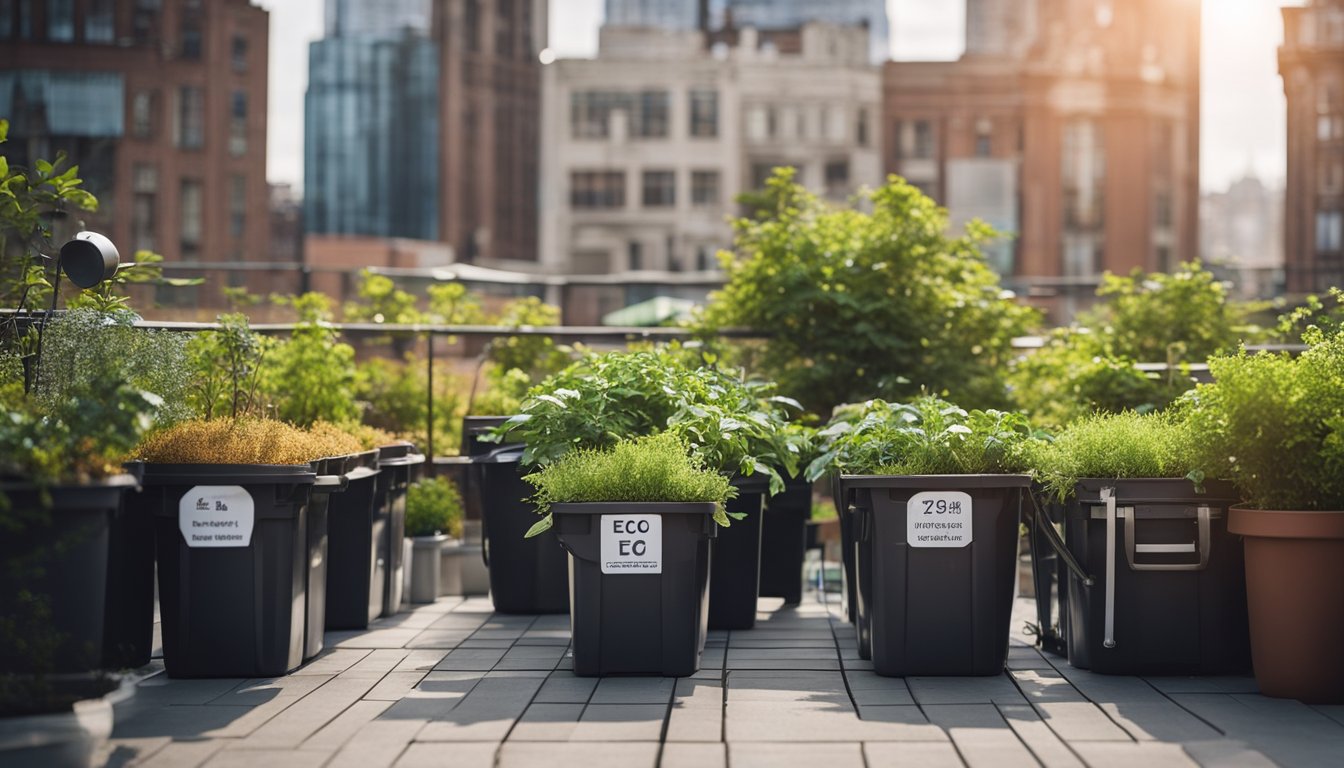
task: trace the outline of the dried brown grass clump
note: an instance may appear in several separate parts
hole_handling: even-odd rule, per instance
[[[214,419],[182,422],[145,440],[136,452],[135,458],[154,463],[205,464],[253,464],[298,465],[331,455],[324,452],[331,443],[304,430],[279,421],[267,419]]]
[[[330,422],[319,421],[314,423],[308,431],[314,441],[315,447],[320,446],[322,451],[321,457],[345,456],[366,450],[362,441],[349,428],[338,426]]]
[[[360,423],[345,425],[342,430],[353,436],[359,443],[363,451],[372,450],[379,447],[393,444],[402,440],[394,434],[385,430]]]

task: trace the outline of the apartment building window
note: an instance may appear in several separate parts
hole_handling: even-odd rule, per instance
[[[572,171],[571,176],[571,184],[570,202],[572,209],[612,209],[625,207],[625,174],[620,171]]]
[[[766,107],[762,105],[755,105],[748,108],[746,122],[746,132],[749,139],[756,141],[765,140],[769,135],[769,127]]]
[[[239,73],[243,73],[247,71],[249,46],[247,38],[237,35],[232,38],[231,45],[231,62],[233,71]]]
[[[631,271],[637,271],[643,269],[642,246],[640,241],[632,240],[627,243],[627,268]]]
[[[832,198],[844,198],[849,192],[849,163],[847,159],[827,161],[824,168],[824,175],[826,194]]]
[[[1318,163],[1318,193],[1324,195],[1336,195],[1344,192],[1344,153],[1335,150]]]
[[[839,144],[844,143],[848,134],[847,127],[846,111],[842,105],[832,105],[826,109],[826,138],[830,143]]]
[[[153,139],[155,134],[156,112],[156,91],[136,91],[132,97],[131,112],[131,133],[134,138],[145,139]]]
[[[113,43],[115,39],[115,0],[89,0],[84,22],[84,39],[86,43]]]
[[[182,179],[180,187],[179,202],[181,214],[180,218],[179,239],[182,259],[187,260],[199,259],[203,227],[203,188],[200,180],[190,179]]]
[[[656,171],[644,171],[642,179],[642,201],[644,207],[670,207],[675,205],[675,172],[668,170],[658,170]]]
[[[0,0],[0,40],[13,38],[14,30],[13,20],[15,0]]]
[[[707,271],[713,268],[711,258],[710,248],[703,245],[696,246],[696,271]]]
[[[868,124],[869,118],[868,110],[860,108],[857,113],[855,138],[857,146],[864,147],[868,146],[869,140],[869,128]]]
[[[22,40],[30,40],[34,37],[33,28],[33,0],[18,0],[18,37]]]
[[[193,86],[182,86],[179,91],[178,108],[176,115],[176,129],[177,147],[189,149],[203,148],[205,127],[204,116],[204,94],[201,88]]]
[[[185,11],[181,21],[181,55],[184,59],[197,60],[201,58],[202,48],[202,36],[201,23],[198,12]]]
[[[628,94],[605,91],[582,91],[571,94],[571,131],[573,138],[608,138],[612,113],[620,108],[629,112],[631,100]]]
[[[691,203],[695,206],[717,206],[721,203],[720,182],[720,175],[718,171],[693,171],[691,177]]]
[[[1171,191],[1163,189],[1154,196],[1154,216],[1155,226],[1160,230],[1169,230],[1173,227],[1174,217]]]
[[[778,164],[773,162],[756,162],[751,164],[750,168],[751,190],[757,190],[764,189],[768,180],[769,180]]]
[[[975,152],[976,157],[986,158],[992,156],[992,124],[990,120],[986,119],[982,119],[976,123]]]
[[[631,131],[632,135],[639,138],[666,138],[669,134],[670,94],[666,91],[644,91],[639,94],[639,108],[632,120]]]
[[[1318,210],[1316,216],[1316,249],[1318,253],[1337,253],[1344,249],[1344,211],[1336,210]]]
[[[691,90],[689,95],[690,117],[690,136],[697,138],[712,138],[718,136],[718,91],[702,89]]]
[[[133,10],[132,23],[133,37],[138,44],[148,42],[157,34],[157,26],[162,0],[134,0],[135,4]]]
[[[47,13],[47,36],[50,41],[57,42],[71,42],[74,37],[74,0],[48,0],[46,9]]]
[[[157,250],[156,228],[157,210],[158,175],[157,169],[154,165],[136,164],[133,169],[132,180],[133,197],[132,204],[132,246],[134,250]]]
[[[229,127],[229,148],[230,154],[236,157],[244,155],[247,150],[247,93],[243,91],[236,91],[232,93],[231,104],[231,113]]]
[[[913,123],[913,136],[910,155],[917,159],[932,159],[936,157],[937,151],[937,146],[933,122],[926,120],[918,120]]]
[[[1062,148],[1062,188],[1064,200],[1063,265],[1064,276],[1089,277],[1101,272],[1102,264],[1104,229],[1104,187],[1106,170],[1102,129],[1097,123],[1088,119],[1074,119],[1064,125]]]
[[[246,177],[242,175],[232,175],[230,179],[229,198],[229,226],[230,236],[234,238],[242,238],[245,232],[246,218]]]

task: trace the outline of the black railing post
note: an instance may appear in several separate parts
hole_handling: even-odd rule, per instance
[[[431,463],[435,455],[434,450],[434,428],[435,424],[434,409],[434,362],[435,358],[434,345],[434,333],[431,329],[427,334],[427,429],[426,454]]]

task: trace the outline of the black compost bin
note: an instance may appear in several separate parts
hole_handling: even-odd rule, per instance
[[[830,479],[833,500],[837,511],[841,537],[842,577],[843,585],[841,596],[843,614],[850,623],[857,623],[857,603],[858,575],[855,568],[856,544],[853,533],[854,525],[851,509],[852,495],[847,489],[843,475],[831,474]]]
[[[1006,659],[1010,616],[1012,611],[1021,500],[1030,481],[1027,475],[931,475],[927,476],[844,476],[845,485],[852,493],[856,548],[857,609],[861,656],[866,635],[876,673],[886,676],[935,675],[1000,675]]]
[[[565,613],[569,611],[567,580],[568,558],[553,530],[530,538],[524,536],[539,519],[535,505],[528,500],[536,491],[522,479],[529,471],[520,465],[522,446],[503,446],[477,458],[474,465],[479,477],[482,501],[484,554],[489,571],[491,597],[496,610],[502,613],[519,614]]]
[[[317,476],[310,466],[145,464],[143,491],[155,517],[160,607],[165,667],[171,677],[272,677],[289,673],[303,661],[308,570],[307,510]]]
[[[1056,551],[1062,547],[1061,532],[1065,516],[1065,505],[1047,497],[1041,487],[1032,487],[1032,505],[1025,508],[1032,511],[1029,531],[1031,546],[1031,566],[1038,632],[1037,643],[1041,650],[1059,656],[1066,656],[1067,649],[1064,637],[1068,623],[1068,580],[1066,560]]]
[[[729,527],[720,531],[712,548],[709,596],[709,629],[714,630],[749,630],[755,625],[760,576],[761,545],[764,526],[763,511],[768,482],[762,475],[748,478],[733,478],[733,485],[738,488],[738,496],[723,505],[729,514],[745,514],[743,519],[732,519]]]
[[[1240,500],[1230,484],[1209,482],[1200,494],[1188,479],[1086,479],[1079,482],[1066,515],[1066,539],[1069,550],[1094,583],[1088,588],[1075,575],[1069,585],[1067,644],[1070,665],[1100,673],[1176,675],[1241,673],[1251,669],[1242,541],[1227,530],[1227,508]]]
[[[129,475],[117,475],[89,485],[52,487],[47,490],[51,506],[44,505],[39,491],[29,483],[0,480],[0,491],[9,506],[6,517],[17,525],[0,536],[0,564],[4,569],[6,583],[0,591],[0,616],[11,622],[16,637],[32,642],[38,653],[50,654],[45,662],[11,645],[9,636],[0,637],[0,673],[31,674],[41,666],[46,673],[82,673],[101,668],[105,645],[104,626],[109,556],[109,530],[127,491],[134,489],[136,480]],[[42,605],[21,598],[21,590],[40,600]]]
[[[463,420],[463,427],[460,457],[472,458],[487,455],[501,446],[482,439],[487,433],[508,420],[509,416],[466,416]],[[454,475],[463,499],[463,517],[467,520],[482,520],[482,507],[480,483],[476,482],[478,473],[471,471],[468,462],[446,462],[444,467],[435,467],[441,471],[454,464],[467,465],[466,470]]]
[[[720,530],[712,518],[717,505],[708,503],[576,503],[552,505],[558,540],[569,553],[572,641],[575,674],[582,676],[621,674],[688,676],[698,671],[707,631],[710,542]]]
[[[378,475],[375,484],[375,508],[378,518],[375,528],[377,533],[379,560],[375,565],[377,571],[375,578],[381,586],[383,596],[382,615],[389,616],[398,612],[402,603],[405,562],[403,544],[405,525],[406,495],[410,484],[418,478],[426,456],[417,452],[412,444],[403,442],[380,447],[378,451]]]
[[[307,568],[305,576],[305,622],[304,659],[308,661],[323,650],[327,598],[326,589],[328,565],[328,524],[332,495],[340,495],[348,487],[345,471],[354,458],[348,455],[321,459],[313,462],[311,466],[317,477],[310,499],[305,521],[307,548]]]
[[[783,597],[786,604],[795,605],[801,603],[803,588],[802,570],[807,541],[807,523],[811,517],[812,495],[812,484],[802,478],[795,478],[787,482],[784,492],[765,500],[766,524],[762,532],[759,594],[763,597]]]
[[[138,489],[132,489],[126,493],[109,529],[106,592],[103,638],[103,669],[133,669],[149,664],[152,655],[154,612],[154,521],[151,509],[146,506]],[[124,468],[138,479],[143,475],[143,463],[131,462]]]
[[[378,473],[377,450],[354,455],[345,473],[347,483],[345,491],[330,497],[327,525],[328,535],[327,552],[325,628],[330,629],[363,629],[383,612],[385,586],[386,553],[379,549],[382,517],[374,502]]]

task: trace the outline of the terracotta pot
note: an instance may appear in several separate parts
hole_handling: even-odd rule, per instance
[[[1233,507],[1230,512],[1229,531],[1245,537],[1245,565],[1253,660],[1258,686],[1266,696],[1298,699],[1310,703],[1344,703],[1344,589],[1344,511],[1278,511]]]

